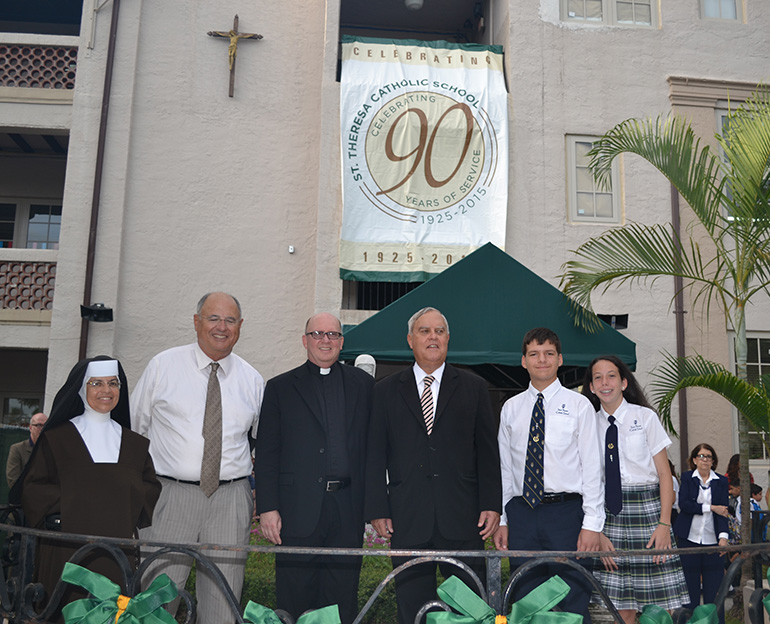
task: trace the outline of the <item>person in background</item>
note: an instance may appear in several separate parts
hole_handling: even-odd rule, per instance
[[[674,500],[672,508],[671,522],[672,526],[675,521],[679,511],[678,499],[680,486],[680,483],[676,473],[676,469],[672,461],[669,459],[668,461],[671,472],[672,477],[672,481],[674,493]]]
[[[28,439],[14,444],[9,449],[9,453],[6,466],[6,476],[9,488],[13,487],[27,464],[32,454],[33,449],[48,418],[43,412],[34,414],[30,419]]]
[[[680,512],[673,529],[677,538],[683,569],[687,583],[690,602],[685,607],[693,609],[701,603],[701,596],[706,604],[713,603],[724,574],[723,553],[697,554],[686,554],[684,549],[709,545],[727,546],[729,534],[728,523],[728,478],[715,473],[718,463],[717,453],[710,444],[702,443],[692,449],[689,459],[691,470],[682,474],[679,498]],[[724,624],[724,609],[719,612],[719,623]]]
[[[736,453],[730,458],[725,476],[729,483],[736,482],[740,483],[740,455]],[[754,476],[749,472],[750,479],[750,483],[754,483]]]
[[[582,392],[596,408],[600,437],[604,442],[605,508],[604,542],[600,550],[674,549],[671,516],[674,494],[667,450],[671,441],[645,397],[641,387],[626,364],[614,355],[598,357],[589,364],[583,384]],[[594,574],[607,592],[626,624],[634,624],[638,613],[647,605],[656,605],[672,611],[690,600],[679,556],[667,555],[604,558],[606,570],[595,569]]]
[[[752,483],[750,488],[751,498],[751,511],[757,511],[761,510],[762,494],[763,488],[757,484]]]

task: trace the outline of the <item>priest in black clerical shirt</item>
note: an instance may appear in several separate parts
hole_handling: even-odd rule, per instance
[[[336,362],[343,344],[340,321],[331,314],[321,313],[308,319],[302,339],[308,359],[304,364],[267,382],[260,416],[255,455],[256,503],[263,534],[274,543],[286,546],[360,548],[363,540],[364,455],[371,404],[373,378],[362,370]],[[286,611],[295,619],[305,611],[335,604],[339,605],[342,624],[350,624],[357,614],[357,594],[361,557],[341,557],[286,555],[276,555],[276,591],[278,608]]]

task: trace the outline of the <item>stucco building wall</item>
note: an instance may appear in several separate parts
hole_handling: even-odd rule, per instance
[[[184,0],[174,3],[135,1],[121,3],[105,155],[92,298],[114,308],[114,323],[90,325],[88,354],[109,353],[121,358],[130,380],[136,380],[150,358],[163,349],[194,340],[192,317],[197,299],[206,291],[223,288],[241,299],[245,321],[237,351],[268,378],[304,360],[300,337],[305,319],[315,311],[329,310],[357,323],[371,312],[341,309],[342,285],[337,267],[341,209],[338,56],[340,0],[293,2],[262,5]],[[504,46],[509,97],[509,188],[505,251],[556,286],[570,251],[607,226],[572,222],[567,212],[567,135],[601,135],[623,119],[667,114],[673,108],[671,76],[753,84],[767,79],[769,7],[760,2],[746,3],[745,20],[702,20],[698,0],[653,2],[659,10],[655,27],[594,26],[562,21],[559,0],[520,2],[492,0],[486,4],[488,23],[484,41]],[[68,102],[31,103],[0,90],[0,127],[67,129],[70,137],[64,186],[64,214],[57,268],[56,296],[50,326],[27,328],[0,324],[0,347],[48,348],[47,405],[77,358],[99,122],[112,3],[105,3],[92,20],[89,1],[84,11],[83,36],[58,38],[79,45],[77,85]],[[601,313],[630,315],[627,336],[637,343],[639,379],[646,385],[662,351],[676,350],[673,280],[661,279],[652,288],[632,283],[595,297],[595,309]],[[620,164],[622,222],[667,223],[671,220],[671,192],[667,180],[639,157],[623,157]],[[690,427],[728,457],[734,446],[731,408],[708,395],[691,394]],[[687,350],[730,364],[728,330],[718,309],[707,318],[687,301]],[[206,36],[207,30],[228,30],[238,12],[241,31],[263,34],[262,41],[241,40],[238,48],[234,98],[228,98],[227,41]],[[717,129],[714,109],[702,104],[678,107],[708,140]],[[749,310],[749,331],[770,332],[770,308],[761,305]],[[522,293],[521,305],[536,305]]]

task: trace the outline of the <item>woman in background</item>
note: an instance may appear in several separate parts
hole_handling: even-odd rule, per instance
[[[728,546],[728,483],[727,478],[715,472],[719,458],[711,445],[703,443],[693,448],[689,460],[691,470],[682,474],[679,498],[680,512],[674,527],[680,549],[711,545]],[[702,595],[704,603],[713,603],[724,574],[724,561],[721,553],[703,554],[687,554],[683,552],[681,558],[691,602],[686,607],[693,609],[700,604]],[[719,621],[724,624],[724,611],[720,608]]]

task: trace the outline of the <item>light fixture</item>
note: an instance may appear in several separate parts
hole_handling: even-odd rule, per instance
[[[418,10],[422,9],[424,0],[405,0],[405,6],[410,10]]]
[[[90,306],[80,306],[81,310],[81,318],[95,322],[113,322],[113,310],[107,307],[102,303],[96,303]]]

